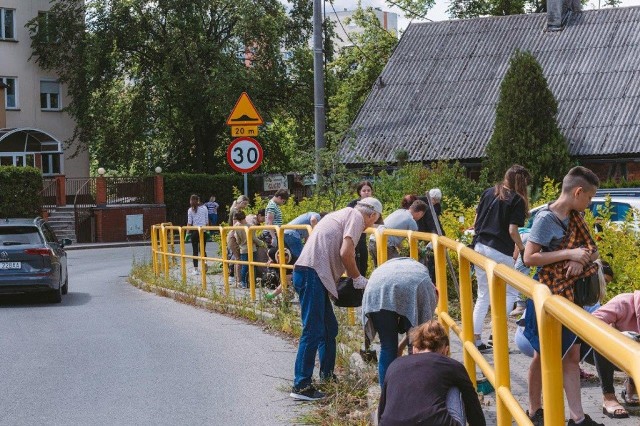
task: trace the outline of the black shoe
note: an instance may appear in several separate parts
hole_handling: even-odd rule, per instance
[[[477,349],[478,349],[480,353],[484,354],[488,354],[493,352],[493,347],[484,343],[479,344],[481,345],[477,345]]]
[[[544,409],[540,408],[532,415],[534,416],[530,416],[528,411],[527,410],[527,415],[528,415],[533,425],[534,426],[544,426],[544,419],[543,410]]]
[[[309,386],[303,389],[297,389],[293,386],[290,396],[296,400],[309,401],[314,401],[322,399],[326,397],[325,393],[319,391],[312,386]]]
[[[585,413],[585,418],[581,423],[577,423],[572,419],[568,420],[567,426],[575,425],[586,426],[604,426],[604,424],[603,423],[599,423],[593,420],[586,414]]]
[[[492,347],[493,345],[493,339],[492,335],[490,335],[487,341],[487,345]]]

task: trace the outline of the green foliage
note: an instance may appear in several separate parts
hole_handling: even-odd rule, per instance
[[[0,217],[7,218],[25,217],[32,218],[40,215],[41,209],[41,197],[40,193],[43,188],[42,176],[40,170],[32,167],[24,167],[0,166]]]
[[[592,230],[597,222],[602,229],[594,235],[601,258],[610,264],[614,272],[614,279],[607,287],[607,300],[618,294],[632,292],[640,289],[640,267],[637,261],[640,256],[640,235],[634,225],[634,215],[640,214],[638,211],[630,211],[623,224],[611,223],[611,197],[607,197],[604,207],[598,210],[597,218],[588,210],[585,217]]]
[[[472,18],[486,16],[501,16],[528,13],[543,13],[547,11],[547,0],[454,0],[449,4],[448,13],[451,18],[459,19]],[[621,0],[605,0],[597,7],[616,7],[621,4]],[[583,5],[587,5],[587,0],[580,0]]]
[[[55,31],[37,31],[45,23],[36,18],[29,23],[34,59],[43,70],[55,72],[68,87],[71,100],[65,109],[77,123],[74,136],[105,168],[146,173],[158,164],[167,172],[187,170],[214,173],[224,164],[226,144],[232,139],[225,121],[242,91],[248,92],[265,121],[273,123],[278,116],[293,117],[299,125],[292,127],[292,137],[308,142],[312,129],[312,81],[309,77],[308,47],[310,3],[302,0],[293,0],[287,11],[279,0],[214,0],[149,2],[145,0],[115,2],[104,0],[58,0],[50,8],[47,27]],[[264,139],[274,167],[282,167],[276,160],[284,151],[277,136]],[[294,53],[291,58],[284,58],[282,48]]]
[[[541,186],[543,177],[548,176],[559,181],[568,170],[570,166],[567,144],[556,123],[557,103],[547,84],[542,68],[531,53],[516,51],[510,61],[510,66],[501,85],[499,101],[496,108],[496,118],[492,136],[487,146],[483,166],[487,171],[488,178],[492,181],[501,181],[506,170],[514,164],[521,164],[529,170],[532,176],[534,188]]]
[[[631,180],[621,179],[619,180],[608,180],[600,183],[600,188],[640,188],[640,180]]]
[[[165,203],[167,207],[167,219],[177,225],[186,225],[187,213],[189,206],[189,199],[192,194],[199,195],[203,203],[209,200],[210,195],[216,195],[216,201],[220,206],[218,210],[219,222],[226,220],[226,216],[233,201],[238,196],[234,196],[234,187],[243,187],[243,175],[222,175],[168,173],[163,175],[164,179]],[[250,190],[254,185],[254,179],[249,174],[248,183]]]
[[[389,59],[398,41],[397,35],[389,32],[381,26],[380,22],[371,8],[364,10],[359,7],[352,17],[353,22],[364,29],[362,33],[351,34],[350,37],[357,47],[346,47],[329,66],[329,72],[336,81],[336,90],[329,98],[328,127],[338,133],[346,131],[351,125],[361,107],[375,84],[385,84],[379,80],[375,83]],[[426,3],[434,3],[430,1]]]

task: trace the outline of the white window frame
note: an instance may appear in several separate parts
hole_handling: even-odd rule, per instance
[[[45,152],[41,152],[41,168],[43,176],[47,176],[58,175],[64,174],[64,156],[62,152],[47,151]],[[53,156],[55,155],[59,156],[59,172],[51,171],[54,169],[54,165]],[[45,160],[47,163],[47,167],[48,171],[45,173]],[[25,159],[26,162],[26,156]]]
[[[59,111],[63,109],[62,102],[62,86],[58,80],[54,79],[40,79],[39,97],[39,101],[40,105],[42,111]],[[58,107],[51,107],[51,95],[53,92],[50,93],[42,91],[42,83],[56,83],[58,86]],[[43,108],[41,96],[46,93],[46,104]]]
[[[7,80],[12,79],[14,82],[15,96],[14,94],[15,100],[15,106],[8,106],[8,94],[7,89],[4,89],[4,102],[6,110],[17,110],[20,108],[19,95],[19,85],[18,78],[13,76],[0,76],[0,82],[7,84]]]
[[[15,22],[16,16],[16,10],[14,9],[0,7],[0,40],[16,40],[16,26]],[[6,11],[12,11],[12,26],[13,26],[12,30],[13,34],[12,37],[6,37],[5,30],[5,17]]]

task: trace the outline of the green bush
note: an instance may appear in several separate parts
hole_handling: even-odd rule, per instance
[[[234,187],[243,188],[243,178],[241,174],[230,175],[226,174],[214,175],[204,174],[168,173],[163,175],[164,183],[165,203],[167,207],[167,219],[177,225],[186,225],[190,195],[195,194],[199,195],[203,203],[209,200],[210,195],[216,195],[216,202],[221,206],[218,210],[219,222],[227,219],[227,215],[234,198]],[[255,191],[255,181],[252,176],[248,176],[249,192]]]
[[[34,217],[40,215],[41,209],[41,192],[43,188],[43,182],[40,170],[32,167],[24,167],[0,166],[0,217]]]

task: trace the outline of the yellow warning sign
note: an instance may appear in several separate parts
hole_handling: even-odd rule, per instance
[[[264,124],[264,122],[246,92],[243,92],[237,102],[235,106],[227,120],[226,124],[230,126],[256,126]]]

